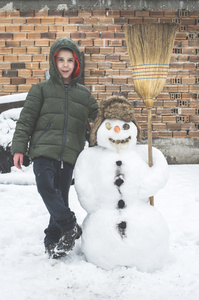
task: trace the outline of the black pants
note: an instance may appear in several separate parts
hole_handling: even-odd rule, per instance
[[[51,243],[58,241],[62,233],[69,230],[73,228],[76,221],[75,213],[71,211],[68,204],[68,195],[71,183],[73,171],[73,166],[68,163],[63,162],[63,168],[61,168],[61,162],[43,157],[39,157],[32,160],[34,161],[33,169],[35,174],[38,192],[39,192],[49,212],[50,216],[50,221],[48,227],[44,231],[46,235],[44,241],[45,246]]]

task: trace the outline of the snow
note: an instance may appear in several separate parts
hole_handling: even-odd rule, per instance
[[[43,6],[45,7],[41,7],[43,8],[39,10],[41,12],[50,10],[48,9],[50,8],[46,5]]]
[[[68,10],[68,8],[67,4],[60,4],[57,6],[57,10]]]
[[[25,100],[28,93],[18,93],[20,94],[15,94],[3,96],[0,97],[0,104],[7,103],[16,102]]]
[[[13,3],[14,2],[9,2],[11,3],[7,3],[4,7],[0,8],[0,10],[9,11],[10,11],[14,10]]]
[[[49,260],[44,252],[43,241],[44,236],[43,231],[47,224],[49,216],[37,191],[32,170],[32,164],[21,171],[13,168],[11,174],[0,174],[0,209],[1,213],[0,224],[0,280],[1,300],[38,300],[42,299],[51,300],[93,300],[97,299],[128,300],[134,299],[139,300],[195,300],[199,299],[199,194],[198,190],[199,174],[199,165],[169,165],[170,176],[166,186],[155,195],[155,207],[164,217],[169,227],[170,233],[170,259],[162,269],[152,273],[140,272],[134,268],[118,267],[109,271],[104,270],[86,261],[81,251],[80,240],[77,241],[75,249],[68,257],[58,261],[54,260]],[[70,191],[70,202],[72,208],[76,213],[80,225],[86,214],[79,204],[73,185]]]
[[[12,140],[16,125],[16,121],[18,120],[22,108],[15,108],[8,110],[1,113],[0,116],[0,145],[4,147],[5,148],[8,146],[10,146]]]

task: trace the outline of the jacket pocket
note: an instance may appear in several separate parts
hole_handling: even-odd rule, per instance
[[[46,128],[38,137],[35,141],[33,145],[33,149],[35,149],[35,147],[36,147],[38,143],[41,139],[49,130],[51,126],[51,124],[49,123]]]

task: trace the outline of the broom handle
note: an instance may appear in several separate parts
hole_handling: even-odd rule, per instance
[[[151,120],[151,107],[149,107],[148,109],[147,107],[148,115],[148,163],[151,168],[153,165],[152,150],[152,135]]]
[[[151,117],[151,113],[152,107],[147,107],[148,115],[148,163],[151,168],[153,165],[152,148],[152,134]],[[154,196],[152,196],[148,199],[150,199],[150,205],[154,206]]]

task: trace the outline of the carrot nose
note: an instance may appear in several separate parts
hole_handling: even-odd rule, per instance
[[[119,133],[120,131],[120,127],[119,126],[115,126],[114,129],[115,132]]]

